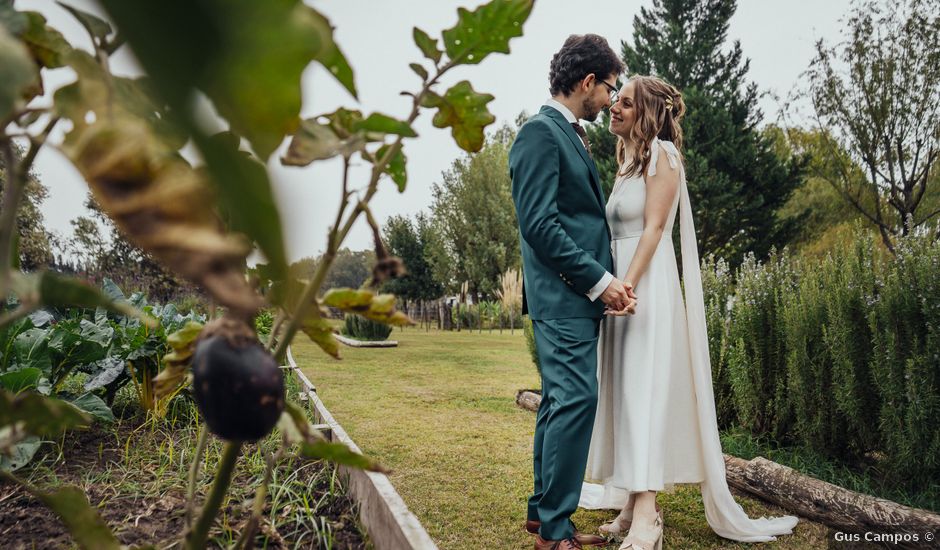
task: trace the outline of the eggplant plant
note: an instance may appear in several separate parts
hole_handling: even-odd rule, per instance
[[[147,2],[140,0],[100,0],[111,22],[62,3],[91,36],[93,52],[74,47],[37,12],[16,11],[11,0],[0,0],[0,63],[6,72],[0,88],[0,148],[8,157],[0,216],[0,295],[17,294],[21,305],[0,317],[0,327],[28,315],[42,305],[71,305],[78,299],[77,282],[53,274],[25,275],[13,269],[13,224],[28,170],[41,146],[58,148],[84,177],[97,203],[128,239],[173,272],[201,286],[224,313],[206,324],[189,323],[167,337],[168,352],[150,390],[159,400],[192,381],[195,401],[211,432],[225,440],[220,466],[197,519],[188,521],[181,540],[183,548],[204,548],[243,446],[279,425],[286,449],[298,445],[302,455],[379,470],[377,463],[327,440],[311,426],[303,412],[286,400],[279,367],[293,338],[300,331],[331,356],[340,357],[334,331],[322,312],[327,306],[387,324],[404,325],[413,322],[395,307],[395,296],[374,291],[385,280],[403,274],[402,262],[387,253],[369,203],[389,180],[400,193],[408,185],[404,140],[418,137],[412,125],[424,111],[433,110],[433,126],[449,129],[458,146],[471,152],[482,148],[485,127],[496,120],[486,107],[494,96],[476,91],[466,79],[442,91],[440,79],[459,67],[478,64],[492,53],[509,53],[509,40],[520,35],[534,0],[493,0],[473,10],[458,8],[456,24],[436,38],[415,27],[412,38],[425,59],[408,65],[420,80],[416,90],[401,92],[413,99],[405,118],[347,108],[301,120],[301,74],[310,63],[320,64],[357,100],[354,71],[334,39],[331,21],[303,1],[202,0]],[[288,274],[282,227],[265,163],[287,137],[290,142],[281,163],[298,168],[338,156],[343,161],[342,200],[328,234],[327,249],[310,280],[298,280]],[[377,260],[371,280],[361,288],[320,289],[349,230],[362,218],[374,232]],[[46,494],[28,488],[62,517],[80,547],[118,548],[117,540],[83,498]],[[41,70],[66,66],[75,71],[78,80],[56,90],[48,108],[33,100],[44,92]],[[109,58],[125,44],[130,47],[147,76],[130,79],[110,72]],[[208,99],[230,130],[210,135],[196,114],[194,95]],[[253,515],[236,546],[251,547],[268,486],[263,481],[258,488]],[[155,328],[154,317],[95,290],[95,305],[131,313]],[[259,312],[268,307],[276,312],[268,335],[262,343],[255,329]],[[363,160],[372,167],[366,182],[351,182],[350,165]],[[255,249],[266,259],[246,278],[246,258]],[[22,161],[12,162],[12,140],[30,142]],[[190,142],[203,161],[195,167],[179,151]],[[61,142],[47,143],[60,121],[69,128]],[[257,412],[258,419],[230,416],[234,407]],[[198,474],[199,452],[191,469],[191,482]],[[90,307],[86,286],[80,306]],[[16,432],[31,435],[27,425]],[[205,432],[197,448],[204,449]]]

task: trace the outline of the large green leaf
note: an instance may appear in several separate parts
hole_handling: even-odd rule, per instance
[[[43,306],[95,308],[100,306],[117,313],[138,318],[148,326],[157,327],[157,321],[148,315],[135,308],[125,301],[114,301],[101,291],[78,280],[49,271],[27,274],[13,273],[13,289],[19,297],[20,303],[36,309]]]
[[[98,420],[106,423],[110,423],[114,422],[115,418],[111,410],[105,402],[98,396],[89,392],[87,392],[79,396],[66,400],[84,412]]]
[[[332,30],[326,18],[300,0],[279,0],[270,3],[251,0],[170,0],[161,2],[102,0],[104,5],[169,103],[187,118],[190,127],[195,128],[189,100],[194,89],[203,90],[235,132],[246,137],[259,157],[266,160],[286,135],[296,130],[301,104],[301,73],[312,60],[321,63],[355,96],[351,67],[333,41]]]
[[[280,216],[265,166],[247,153],[238,149],[238,138],[233,134],[224,132],[208,139],[198,136],[194,139],[203,153],[216,188],[223,212],[228,219],[230,229],[244,234],[257,243],[265,257],[274,277],[279,280],[287,276],[287,262]]]
[[[5,119],[23,100],[24,91],[37,83],[38,73],[27,49],[7,31],[4,27],[0,26],[0,119]]]
[[[32,328],[22,332],[15,337],[11,350],[17,364],[21,368],[36,368],[51,377],[52,361],[49,351],[51,329]]]
[[[47,339],[47,344],[50,351],[50,357],[57,370],[54,374],[55,383],[60,382],[64,376],[80,365],[91,363],[105,358],[113,335],[111,327],[100,327],[84,319],[69,319],[58,323],[49,329]]]
[[[90,373],[84,384],[85,391],[92,391],[104,387],[113,382],[125,372],[126,368],[125,361],[119,357],[110,356],[95,362],[88,366]]]
[[[0,387],[9,390],[15,394],[25,390],[38,387],[43,374],[41,369],[33,367],[28,367],[6,372],[0,374]]]
[[[126,297],[122,289],[111,279],[106,277],[102,285],[102,291],[107,297],[113,301],[126,301]]]
[[[532,10],[534,0],[493,0],[471,12],[464,8],[458,8],[458,22],[456,26],[442,32],[445,49],[452,63],[459,64],[479,64],[490,52],[509,53],[509,42],[511,38],[522,36],[522,27]]]
[[[67,429],[86,427],[91,424],[91,418],[72,404],[55,398],[43,396],[32,392],[26,392],[16,395],[0,388],[0,426],[10,426],[17,424],[26,432],[33,435],[56,435]]]
[[[488,111],[486,104],[494,99],[493,95],[476,93],[469,82],[465,80],[454,85],[441,96],[433,92],[429,92],[422,101],[422,106],[439,109],[432,121],[433,125],[438,128],[451,127],[453,136],[458,146],[469,152],[476,152],[481,149],[484,141],[484,128],[495,121],[495,117]]]
[[[8,427],[6,428],[0,427],[0,451],[6,447],[9,447],[6,455],[0,452],[0,471],[15,471],[29,463],[41,447],[42,443],[42,439],[38,437],[30,435],[17,440],[15,444],[9,445],[4,441],[4,434],[13,431]]]

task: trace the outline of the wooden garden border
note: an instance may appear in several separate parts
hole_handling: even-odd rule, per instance
[[[338,470],[345,480],[349,495],[359,506],[359,518],[376,550],[439,550],[414,514],[410,511],[385,474],[339,465]],[[288,366],[304,388],[300,397],[312,406],[316,422],[322,424],[323,431],[331,441],[344,443],[356,452],[362,452],[331,414],[317,395],[315,387],[296,364],[288,346],[287,355]]]
[[[398,347],[398,341],[394,340],[370,341],[359,340],[347,337],[340,334],[334,334],[334,337],[340,342],[348,346],[357,348],[366,347],[377,348],[394,347]]]

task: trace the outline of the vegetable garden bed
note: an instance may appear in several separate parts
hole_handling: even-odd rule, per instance
[[[137,407],[115,405],[116,422],[110,426],[97,424],[91,430],[70,432],[56,444],[46,444],[38,460],[16,473],[44,490],[53,490],[67,484],[79,486],[125,546],[152,544],[161,549],[177,542],[185,519],[188,468],[195,449],[199,424],[194,405],[187,399],[178,397],[165,421],[149,420]],[[261,527],[255,539],[256,548],[329,548],[344,550],[368,548],[365,534],[360,530],[354,503],[348,496],[333,464],[294,457],[284,458],[275,470]],[[0,540],[4,549],[74,547],[73,539],[55,514],[20,487],[0,480]],[[278,437],[271,436],[245,449],[246,460],[239,462],[230,492],[209,538],[210,548],[228,547],[237,539],[250,514],[251,500],[265,466],[263,455],[276,447]],[[196,488],[200,501],[208,489],[221,453],[222,442],[210,437],[202,475]]]

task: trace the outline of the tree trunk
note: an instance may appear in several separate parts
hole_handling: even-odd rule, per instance
[[[793,469],[758,456],[750,461],[725,455],[728,484],[781,506],[800,515],[846,532],[884,534],[919,534],[920,541],[899,541],[898,547],[913,548],[924,547],[924,533],[937,533],[940,529],[940,515],[926,510],[907,507],[891,501],[855,492],[802,474]]]

